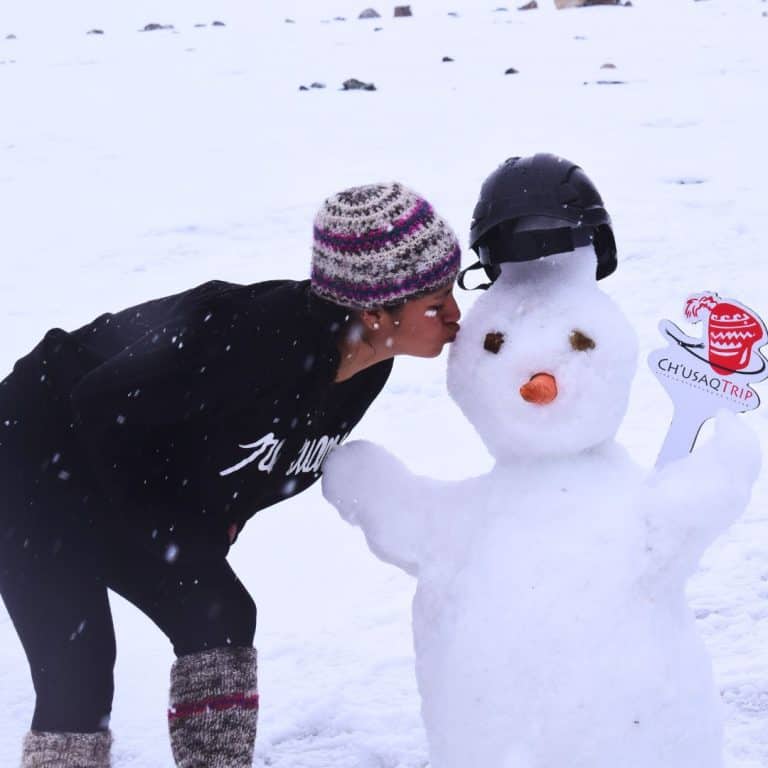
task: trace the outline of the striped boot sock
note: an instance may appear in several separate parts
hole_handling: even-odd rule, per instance
[[[30,731],[24,739],[21,768],[110,768],[110,759],[111,735],[109,731],[94,733],[62,733]]]
[[[178,768],[251,768],[254,744],[256,736],[258,707],[256,651],[252,648],[220,648],[179,657],[173,666],[171,673],[170,707],[168,714],[171,745]]]

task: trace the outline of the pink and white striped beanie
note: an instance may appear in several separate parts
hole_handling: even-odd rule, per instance
[[[369,309],[415,297],[441,288],[455,280],[460,264],[460,246],[454,232],[425,199],[397,182],[349,188],[327,199],[315,217],[311,281],[312,291],[337,304],[352,308]]]

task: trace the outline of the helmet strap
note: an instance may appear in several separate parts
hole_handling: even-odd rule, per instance
[[[469,289],[465,284],[465,276],[468,272],[480,269],[485,269],[485,265],[478,261],[477,262],[466,268],[460,271],[457,280],[459,287],[463,290],[469,291],[478,290],[487,290],[492,284],[492,282],[484,283],[479,284]]]

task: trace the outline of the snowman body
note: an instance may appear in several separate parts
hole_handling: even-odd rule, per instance
[[[416,667],[432,768],[703,768],[721,768],[722,718],[709,660],[685,601],[684,586],[706,548],[743,511],[759,467],[757,438],[730,414],[718,416],[715,438],[685,459],[649,476],[612,440],[625,411],[635,367],[636,341],[626,318],[594,282],[594,252],[587,248],[536,262],[509,266],[469,312],[450,354],[448,388],[497,461],[487,475],[449,483],[416,476],[383,449],[368,443],[353,443],[336,450],[324,467],[323,492],[347,520],[361,527],[373,552],[419,579],[412,609]],[[557,397],[545,404],[529,402],[520,395],[528,381],[544,372],[557,382]]]
[[[604,766],[702,768],[720,766],[721,717],[708,657],[683,598],[682,582],[668,593],[665,586],[646,579],[646,527],[640,506],[617,502],[641,488],[642,475],[619,450],[511,469],[496,466],[471,496],[476,518],[441,539],[441,529],[431,528],[431,551],[422,560],[413,608],[416,669],[433,766],[451,768],[474,763],[502,768],[600,768]],[[601,494],[583,490],[584,476],[600,478]]]

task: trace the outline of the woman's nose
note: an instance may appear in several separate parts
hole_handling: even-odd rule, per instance
[[[444,319],[448,322],[458,322],[461,316],[461,312],[455,299],[452,294],[447,300],[445,306]]]

